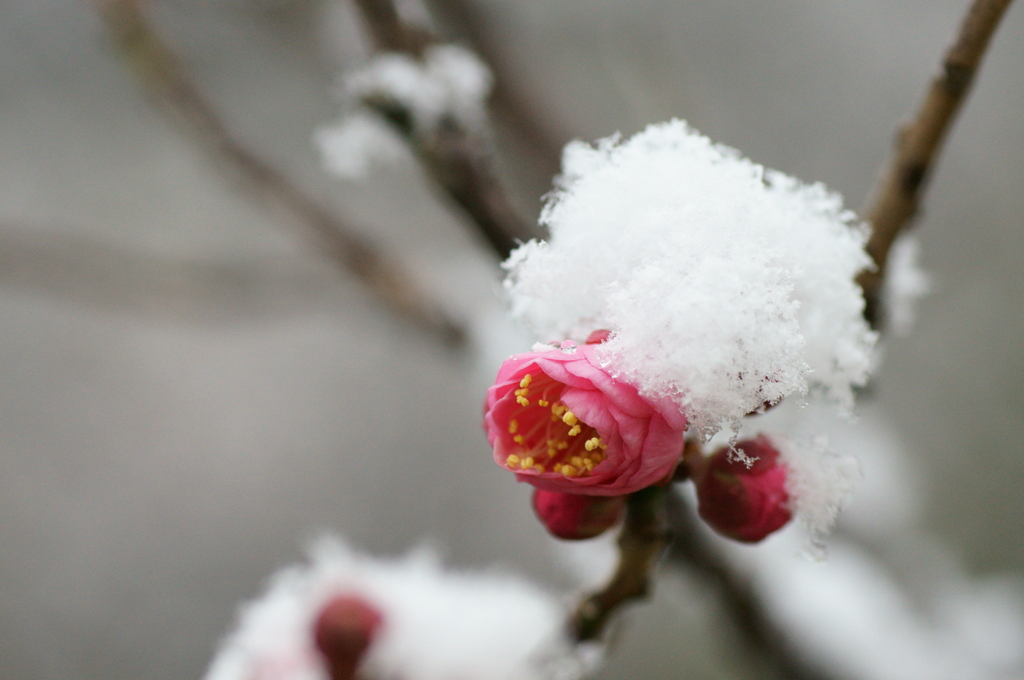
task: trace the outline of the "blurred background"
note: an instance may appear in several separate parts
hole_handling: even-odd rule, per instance
[[[369,54],[358,16],[345,0],[152,0],[142,8],[237,139],[405,267],[421,289],[467,328],[467,343],[455,347],[392,311],[184,130],[149,98],[90,2],[0,0],[0,542],[0,676],[9,680],[198,678],[242,601],[257,594],[272,571],[299,558],[305,540],[328,528],[369,551],[392,555],[429,540],[456,566],[505,565],[556,588],[569,585],[528,505],[529,491],[495,468],[480,426],[482,395],[502,358],[534,342],[504,319],[497,260],[462,215],[411,162],[377,169],[359,181],[343,181],[327,174],[311,136],[338,119],[337,77]],[[864,205],[901,117],[914,109],[965,8],[964,0],[560,0],[479,0],[471,26],[505,79],[543,124],[542,136],[557,145],[574,138],[591,140],[678,116],[760,163],[841,191],[852,209]],[[924,266],[934,279],[911,336],[889,339],[872,398],[911,458],[910,476],[922,499],[917,519],[972,576],[1024,572],[1024,416],[1024,119],[1024,14],[1012,7],[934,175],[919,228]],[[604,677],[755,677],[722,641],[728,628],[710,603],[663,584],[653,603],[634,612]],[[498,116],[495,134],[505,179],[524,218],[534,221],[557,165],[548,147],[523,133],[514,116]],[[457,42],[468,34],[459,15],[441,3],[436,30]]]

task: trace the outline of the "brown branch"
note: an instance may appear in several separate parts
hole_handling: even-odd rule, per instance
[[[499,180],[492,146],[486,129],[476,129],[450,115],[442,117],[438,123],[429,129],[421,129],[413,118],[415,112],[405,109],[401,103],[387,98],[376,98],[365,103],[393,125],[408,143],[424,167],[449,197],[465,212],[499,257],[504,260],[517,245],[539,234],[517,214]],[[427,32],[404,23],[391,0],[355,0],[379,49],[401,52],[420,60],[424,51],[435,40]]]
[[[667,501],[668,523],[671,527],[672,541],[667,561],[696,572],[712,583],[719,593],[723,607],[749,649],[762,663],[775,669],[773,676],[789,680],[827,680],[825,676],[816,671],[797,655],[782,631],[774,622],[747,581],[738,575],[714,548],[701,536],[691,510],[674,490]]]
[[[626,516],[618,541],[619,553],[619,563],[613,576],[605,587],[585,598],[579,605],[570,622],[570,631],[574,639],[580,642],[599,639],[612,614],[621,606],[627,602],[645,597],[649,591],[652,571],[665,548],[669,537],[667,526],[665,505],[668,489],[664,487],[651,487],[635,493],[628,500]]]
[[[307,194],[268,162],[235,138],[210,103],[189,79],[176,56],[150,25],[141,11],[138,0],[99,0],[100,12],[126,58],[139,74],[152,93],[194,133],[203,146],[225,159],[265,196],[272,198],[305,228],[328,257],[356,276],[394,309],[453,345],[461,344],[465,338],[464,329],[443,312],[440,305],[425,298],[413,283],[411,277],[366,239],[356,234],[331,212]]]
[[[511,204],[495,173],[490,151],[478,136],[456,124],[444,124],[433,134],[419,139],[416,147],[421,160],[455,203],[467,213],[500,259],[504,260],[521,243],[539,235],[525,223]]]
[[[958,36],[945,54],[940,71],[933,79],[922,103],[914,118],[903,126],[898,135],[893,156],[885,171],[873,204],[864,214],[872,227],[872,233],[867,249],[877,266],[875,270],[862,273],[857,281],[864,291],[867,304],[865,315],[873,325],[878,326],[880,293],[889,251],[898,234],[909,225],[918,211],[922,194],[946,135],[966,97],[992,37],[1011,0],[974,0],[962,22]]]
[[[390,0],[355,0],[379,50],[405,53],[421,57],[424,50],[433,39],[429,32],[422,28],[410,25],[402,20],[394,3]]]
[[[493,27],[499,18],[492,16],[494,8],[472,0],[431,0],[430,5],[440,11],[451,24],[460,37],[467,40],[472,49],[491,67],[495,80],[491,98],[493,108],[514,131],[520,143],[534,154],[539,162],[537,172],[545,178],[545,185],[550,186],[549,178],[559,173],[562,148],[570,138],[550,123],[550,115],[543,115],[539,103],[532,90],[522,86],[521,78],[511,69],[499,48],[500,40]]]

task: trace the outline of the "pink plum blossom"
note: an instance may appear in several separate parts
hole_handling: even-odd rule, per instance
[[[625,495],[654,484],[671,475],[680,458],[687,419],[680,407],[670,400],[644,397],[636,388],[611,376],[596,355],[594,343],[578,346],[567,340],[561,347],[515,355],[504,361],[485,401],[485,427],[496,463],[515,473],[517,478],[546,491],[599,496]],[[600,343],[608,334],[595,332],[589,342]]]
[[[786,488],[787,470],[779,461],[779,452],[765,435],[739,442],[735,445],[741,456],[723,447],[707,458],[702,456],[687,460],[697,489],[698,515],[717,532],[740,542],[758,542],[788,523],[793,516],[789,506],[790,499]]]

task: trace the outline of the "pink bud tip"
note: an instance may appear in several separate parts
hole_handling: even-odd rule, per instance
[[[585,342],[588,345],[604,343],[611,335],[611,331],[606,329],[600,329],[592,332],[587,338]]]
[[[728,448],[722,448],[703,460],[689,461],[697,488],[698,515],[718,533],[741,542],[758,542],[787,524],[792,517],[786,485],[786,469],[779,461],[779,453],[768,438],[762,435],[755,439],[738,442],[735,447],[748,459],[754,459],[750,466],[735,454],[731,456]]]
[[[626,504],[626,496],[588,496],[548,491],[536,489],[533,498],[533,507],[538,517],[552,535],[565,540],[581,540],[596,537],[618,523],[621,519]]]
[[[321,610],[313,626],[313,635],[316,647],[322,655],[326,663],[331,680],[353,680],[358,665],[369,646],[383,619],[379,611],[359,596],[351,594],[336,597],[328,602]]]

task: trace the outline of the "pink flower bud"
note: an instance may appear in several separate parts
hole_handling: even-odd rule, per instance
[[[680,457],[687,420],[680,407],[669,399],[656,399],[640,395],[637,389],[611,376],[597,356],[598,344],[576,345],[566,341],[560,349],[519,354],[505,361],[486,397],[484,422],[496,463],[515,473],[518,479],[544,490],[583,495],[622,496],[654,484],[671,474]]]
[[[370,644],[383,619],[379,611],[359,596],[352,593],[336,597],[328,602],[321,610],[313,626],[313,635],[316,647],[322,655],[326,663],[331,680],[352,680],[355,676],[358,665]]]
[[[533,507],[538,517],[553,536],[567,540],[581,540],[596,537],[619,522],[623,514],[627,496],[598,497],[547,491],[540,489],[535,489],[533,499]]]
[[[779,453],[768,438],[762,435],[755,439],[738,442],[735,447],[748,459],[754,460],[750,466],[734,454],[730,456],[729,448],[722,448],[707,458],[688,460],[697,489],[698,515],[717,532],[740,542],[758,542],[785,525],[792,517],[786,485],[786,469],[779,461]]]

